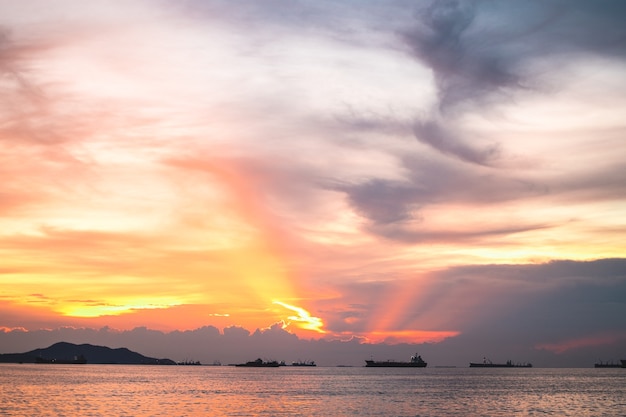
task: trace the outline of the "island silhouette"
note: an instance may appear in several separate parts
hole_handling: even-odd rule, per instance
[[[132,364],[159,365],[176,365],[175,361],[168,359],[159,359],[145,356],[139,353],[130,350],[126,348],[113,348],[88,344],[74,344],[66,342],[58,342],[46,348],[41,348],[22,353],[14,353],[0,354],[0,363],[34,363],[57,364],[123,364],[127,365]]]

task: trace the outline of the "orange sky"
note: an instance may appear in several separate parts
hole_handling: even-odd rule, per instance
[[[493,15],[512,20],[512,32],[538,27],[547,12],[538,5],[512,13],[483,4],[474,11],[421,9],[411,14],[395,3],[385,6],[368,3],[355,15],[344,5],[291,5],[282,16],[252,5],[245,11],[221,2],[214,9],[139,1],[120,6],[96,0],[88,5],[60,2],[52,9],[32,0],[1,3],[0,70],[3,101],[0,108],[0,327],[33,329],[66,326],[131,328],[142,326],[164,330],[238,326],[253,330],[284,322],[285,329],[305,338],[364,337],[373,342],[436,342],[455,337],[485,315],[484,306],[505,293],[548,294],[558,285],[471,275],[447,282],[442,277],[456,268],[491,265],[540,265],[555,260],[583,261],[624,257],[626,228],[624,117],[626,87],[624,54],[619,50],[594,48],[612,34],[597,29],[614,21],[601,10],[586,30],[594,36],[565,42],[548,31],[527,32],[529,46],[512,37],[490,46],[480,36],[504,29],[490,24]],[[465,13],[475,13],[469,27],[445,32],[447,24]],[[567,35],[575,23],[556,19],[554,30]],[[508,309],[496,303],[489,315]],[[456,49],[439,40],[455,38]],[[463,283],[475,280],[478,292]]]

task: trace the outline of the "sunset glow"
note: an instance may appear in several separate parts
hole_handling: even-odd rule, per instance
[[[326,333],[323,329],[323,324],[322,320],[318,317],[312,317],[310,313],[304,309],[299,307],[294,306],[278,301],[273,301],[274,304],[277,304],[289,310],[293,311],[297,313],[297,315],[288,316],[288,319],[295,322],[297,326],[307,330],[311,330],[315,331],[319,333]]]
[[[363,2],[357,9],[351,2],[253,2],[99,1],[82,2],[0,1],[0,144],[0,327],[35,330],[65,327],[191,331],[207,326],[253,331],[284,323],[284,331],[306,339],[355,340],[384,344],[482,342],[485,329],[514,332],[500,320],[518,323],[529,332],[522,345],[533,351],[563,352],[592,346],[576,340],[600,340],[600,347],[623,346],[624,338],[595,338],[598,333],[625,334],[626,326],[613,320],[624,310],[624,301],[614,300],[626,284],[621,262],[626,255],[626,118],[626,55],[619,3],[596,7],[584,2],[519,2],[508,5],[485,1]],[[568,326],[574,316],[586,325]],[[550,328],[536,330],[530,319]]]

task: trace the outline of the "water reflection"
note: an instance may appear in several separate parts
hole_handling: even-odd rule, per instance
[[[114,415],[119,416],[247,416],[251,415],[292,416],[433,416],[481,415],[498,416],[547,414],[580,416],[605,415],[623,415],[626,395],[626,371],[619,369],[530,369],[526,370],[438,369],[308,368],[286,367],[263,369],[224,367],[177,367],[98,365],[63,365],[47,366],[2,364],[0,368],[0,416]]]

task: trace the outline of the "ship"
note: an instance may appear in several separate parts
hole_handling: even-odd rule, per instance
[[[186,361],[177,362],[177,365],[188,366],[200,366],[202,365],[200,361],[184,360]]]
[[[418,354],[411,356],[410,361],[407,362],[391,360],[383,361],[365,360],[366,364],[366,367],[426,367],[427,364]]]
[[[278,367],[282,365],[282,364],[277,361],[264,361],[260,358],[259,358],[254,361],[249,361],[245,363],[237,364],[234,366],[239,367]]]
[[[533,364],[529,363],[513,363],[510,359],[505,363],[493,363],[488,359],[484,357],[483,362],[470,362],[470,367],[493,368],[531,368]]]
[[[294,361],[296,362],[292,362],[292,366],[298,366],[303,367],[301,366],[309,367],[313,367],[317,366],[315,362],[316,361]]]
[[[622,363],[620,364],[612,362],[603,362],[601,361],[594,364],[595,369],[596,368],[620,368],[625,367],[623,362],[626,362],[626,360],[621,360]]]

